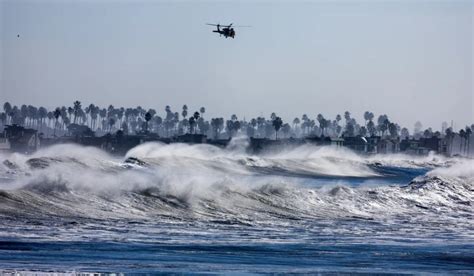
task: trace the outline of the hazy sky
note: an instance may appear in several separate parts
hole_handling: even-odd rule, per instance
[[[90,104],[155,108],[161,115],[168,103],[174,111],[179,111],[185,102],[193,111],[204,105],[207,109],[207,117],[237,114],[239,118],[266,115],[275,112],[288,121],[306,112],[313,119],[319,112],[330,118],[349,109],[358,119],[367,109],[377,114],[385,113],[392,119],[412,129],[416,120],[438,129],[442,121],[454,120],[457,126],[474,123],[473,57],[474,35],[474,1],[309,1],[305,2],[285,1],[219,1],[45,1],[0,0],[0,48],[0,100],[20,104],[43,105],[50,108],[60,105],[71,105],[75,99]],[[237,29],[236,39],[224,39],[213,33],[207,23],[232,23],[254,27]]]

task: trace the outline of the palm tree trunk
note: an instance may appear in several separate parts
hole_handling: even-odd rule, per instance
[[[54,129],[53,136],[55,136],[57,124],[58,124],[58,121],[57,118],[54,126]]]
[[[465,156],[467,157],[468,155],[467,146],[469,141],[468,138],[469,138],[466,134],[465,138],[464,147]]]
[[[470,150],[469,152],[470,146],[470,135],[468,135],[467,138],[466,152],[467,154],[465,155],[469,156]]]

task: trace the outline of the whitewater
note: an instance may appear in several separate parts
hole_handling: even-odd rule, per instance
[[[72,145],[58,145],[43,149],[31,155],[0,153],[0,272],[20,271],[25,273],[48,272],[96,272],[109,273],[154,272],[179,273],[192,271],[199,273],[410,273],[474,273],[474,160],[433,155],[417,157],[398,154],[388,155],[361,156],[346,149],[308,145],[270,151],[257,155],[246,152],[245,140],[239,138],[225,149],[203,144],[198,145],[147,143],[133,148],[124,156],[114,156],[95,148]]]

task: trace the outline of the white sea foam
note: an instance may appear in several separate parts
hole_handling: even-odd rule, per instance
[[[422,222],[437,217],[446,221],[471,215],[474,202],[472,176],[472,161],[456,161],[453,166],[436,168],[406,187],[369,185],[357,188],[336,184],[315,188],[301,187],[294,178],[281,177],[282,170],[286,173],[310,173],[314,175],[364,177],[381,176],[370,167],[374,162],[411,167],[414,159],[403,155],[389,156],[362,157],[346,150],[305,146],[260,156],[250,156],[241,150],[226,150],[207,145],[162,144],[150,143],[136,147],[127,153],[126,158],[138,158],[145,165],[124,166],[123,160],[109,155],[97,149],[70,145],[55,146],[38,152],[31,156],[16,154],[6,156],[7,160],[17,166],[20,173],[16,175],[14,181],[4,184],[0,206],[0,215],[34,215],[77,216],[95,218],[150,218],[163,215],[177,217],[224,218],[251,221],[266,221],[273,218],[330,218],[353,217],[385,220],[407,215],[418,217]],[[449,164],[448,160],[435,156],[416,159],[418,166],[431,166],[435,161],[438,166]],[[3,165],[3,171],[14,170]]]
[[[458,177],[462,178],[471,179],[471,181],[474,177],[474,160],[472,159],[462,159],[457,162],[451,166],[447,167],[443,167],[437,168],[429,172],[427,175],[432,176],[439,176]]]

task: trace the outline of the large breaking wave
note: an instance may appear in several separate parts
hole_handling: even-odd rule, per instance
[[[306,146],[261,156],[252,156],[239,149],[227,150],[206,145],[162,144],[151,143],[142,145],[130,150],[124,159],[111,156],[97,149],[70,145],[55,146],[38,152],[32,156],[13,154],[1,156],[2,162],[0,173],[3,179],[0,192],[0,218],[47,218],[52,217],[102,219],[144,219],[171,218],[185,220],[217,221],[233,223],[252,224],[278,220],[349,219],[371,220],[398,223],[408,220],[417,224],[435,221],[439,224],[456,224],[459,229],[473,229],[474,173],[472,160],[448,160],[439,156],[414,158],[401,155],[362,157],[346,150]],[[394,168],[428,168],[433,170],[415,178],[407,185],[365,185],[355,186],[343,182],[344,178],[362,178],[372,182],[383,181]],[[314,186],[304,184],[309,179],[327,178],[336,177],[341,181],[326,185]]]

